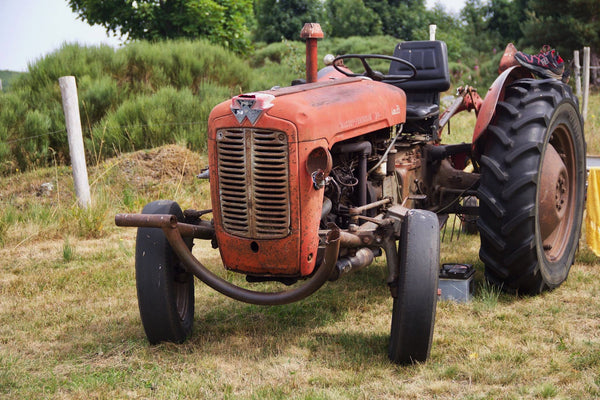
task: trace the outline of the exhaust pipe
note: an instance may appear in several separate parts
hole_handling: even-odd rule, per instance
[[[179,223],[174,215],[162,214],[117,214],[115,218],[116,226],[140,226],[161,228],[175,253],[186,269],[210,287],[227,296],[243,302],[259,305],[278,305],[287,304],[304,299],[319,289],[329,278],[334,270],[339,253],[341,233],[338,227],[332,224],[326,239],[325,258],[314,275],[300,287],[280,292],[261,292],[249,290],[232,284],[221,278],[205,267],[191,252],[183,238],[181,229],[191,236],[199,237],[205,235],[206,231],[202,229],[194,230],[189,224]]]
[[[338,260],[330,278],[331,281],[334,281],[338,279],[344,274],[346,274],[354,270],[358,270],[365,267],[369,265],[373,262],[375,256],[372,250],[368,248],[362,248],[355,252],[355,256],[345,257]]]
[[[320,25],[317,23],[306,23],[303,27],[300,35],[302,39],[306,39],[306,83],[317,82],[318,68],[317,43],[317,39],[322,39],[324,35]]]

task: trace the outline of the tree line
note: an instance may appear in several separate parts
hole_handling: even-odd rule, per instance
[[[327,36],[339,37],[389,35],[402,40],[425,39],[427,26],[432,23],[437,24],[451,42],[466,56],[496,48],[501,50],[509,41],[524,48],[536,49],[547,43],[566,55],[584,46],[591,46],[594,54],[600,47],[600,2],[592,0],[468,0],[457,16],[446,9],[440,0],[432,10],[425,9],[425,0],[133,0],[69,0],[70,7],[83,21],[102,26],[111,34],[124,36],[132,40],[143,39],[153,41],[163,39],[188,38],[204,38],[241,54],[250,52],[255,42],[274,43],[283,39],[296,40],[304,22],[319,22]]]

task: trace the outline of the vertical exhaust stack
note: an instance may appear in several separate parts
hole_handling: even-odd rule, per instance
[[[318,61],[317,48],[317,40],[325,37],[319,23],[306,23],[303,27],[300,36],[301,38],[306,40],[306,83],[317,82]]]

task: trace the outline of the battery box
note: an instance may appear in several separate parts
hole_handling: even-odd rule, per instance
[[[471,264],[443,264],[440,270],[439,278],[439,288],[438,293],[440,296],[440,300],[463,302],[471,301],[474,290],[474,275],[475,271]]]

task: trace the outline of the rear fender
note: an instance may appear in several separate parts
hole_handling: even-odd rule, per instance
[[[472,144],[473,156],[476,160],[479,159],[481,145],[485,142],[486,132],[487,128],[495,115],[496,107],[498,102],[504,99],[505,88],[513,82],[519,79],[533,77],[531,73],[527,68],[520,66],[514,66],[507,69],[498,76],[488,91],[479,112],[473,134]]]

